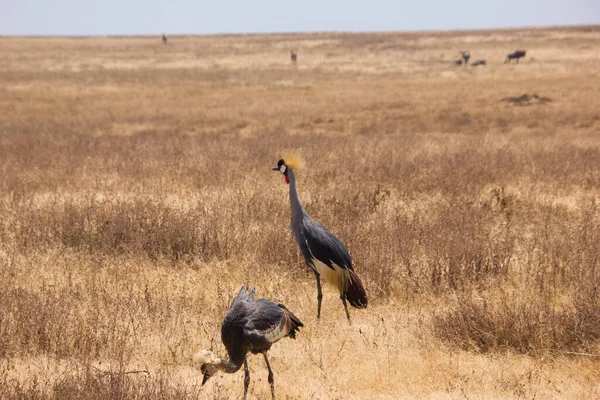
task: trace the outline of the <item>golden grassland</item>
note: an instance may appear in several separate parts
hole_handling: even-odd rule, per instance
[[[170,37],[166,47],[158,37],[120,38],[0,38],[0,398],[141,399],[241,398],[243,373],[216,376],[205,387],[188,359],[198,349],[211,347],[224,356],[219,327],[230,301],[243,283],[256,288],[259,295],[286,304],[305,324],[296,341],[282,339],[270,352],[278,399],[507,398],[594,398],[600,394],[600,27],[425,33],[247,35],[203,37]],[[349,327],[335,289],[326,285],[322,320],[316,320],[316,288],[289,231],[289,202],[284,178],[270,170],[285,149],[301,150],[307,165],[298,176],[300,194],[310,214],[346,242],[370,296],[369,309],[351,310],[353,324]],[[270,398],[267,372],[261,357],[250,357],[252,399]],[[487,59],[486,68],[452,66],[460,51],[470,49],[473,59]],[[520,64],[503,65],[504,55],[517,49],[528,50]],[[551,100],[520,103],[513,99],[525,94]],[[289,49],[298,51],[298,66],[290,65]]]

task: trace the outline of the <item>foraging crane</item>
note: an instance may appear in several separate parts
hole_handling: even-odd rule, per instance
[[[310,217],[302,205],[297,192],[294,170],[300,166],[301,160],[297,157],[293,157],[286,160],[282,159],[278,161],[277,167],[271,168],[275,171],[279,171],[284,175],[286,184],[288,184],[291,207],[291,227],[302,254],[308,267],[313,271],[316,276],[318,308],[317,318],[320,318],[322,297],[320,277],[323,276],[325,280],[338,288],[348,321],[350,322],[350,316],[347,305],[346,300],[355,308],[366,308],[368,303],[365,290],[361,281],[354,270],[351,257],[341,241],[334,235]]]
[[[221,337],[229,356],[228,360],[216,357],[210,350],[202,350],[193,356],[193,360],[196,365],[200,365],[200,371],[204,374],[202,386],[219,370],[228,373],[236,373],[244,364],[244,399],[246,399],[250,380],[250,376],[246,358],[248,352],[255,354],[263,354],[269,372],[268,379],[271,389],[272,399],[275,400],[273,374],[266,354],[273,344],[282,338],[287,336],[294,339],[296,334],[303,325],[297,317],[283,305],[274,303],[267,300],[254,298],[254,290],[249,291],[243,285],[238,294],[232,301],[231,307],[224,319],[221,329]]]

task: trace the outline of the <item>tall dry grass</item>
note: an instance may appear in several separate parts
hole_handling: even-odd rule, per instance
[[[513,397],[592,397],[598,395],[600,244],[600,144],[597,88],[598,28],[582,28],[414,34],[347,34],[174,37],[164,47],[159,38],[1,39],[0,110],[0,398],[230,398],[241,396],[241,375],[220,377],[201,388],[199,374],[189,366],[189,355],[202,346],[225,352],[219,340],[220,323],[234,294],[242,284],[256,286],[258,294],[285,303],[306,325],[296,341],[284,340],[272,348],[277,394],[286,398]],[[309,212],[345,242],[369,291],[370,308],[352,312],[354,326],[348,326],[334,290],[327,288],[322,321],[316,321],[316,290],[290,234],[287,188],[279,175],[269,171],[284,149],[300,149],[308,165],[299,176],[299,192]],[[251,359],[251,396],[261,399],[270,394],[261,360]],[[488,58],[487,68],[456,68],[449,62],[467,47],[476,58]],[[551,102],[521,106],[502,100],[525,93],[548,97]],[[529,50],[524,64],[501,65],[504,54],[518,47]],[[289,66],[288,49],[299,50],[299,67]]]

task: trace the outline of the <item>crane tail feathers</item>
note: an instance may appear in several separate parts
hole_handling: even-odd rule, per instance
[[[278,305],[284,312],[289,321],[290,326],[289,327],[289,331],[288,336],[293,339],[297,338],[296,337],[296,332],[299,332],[299,328],[305,325],[290,311],[282,304],[278,304]]]
[[[357,274],[352,270],[348,270],[350,278],[345,295],[345,298],[349,301],[350,305],[356,308],[367,308],[368,302],[366,292],[362,283]]]

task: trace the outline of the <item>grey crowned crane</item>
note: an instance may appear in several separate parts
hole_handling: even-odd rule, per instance
[[[200,371],[204,374],[202,386],[219,370],[228,373],[236,373],[244,364],[244,399],[246,399],[250,380],[250,376],[246,358],[248,353],[257,354],[262,353],[264,357],[268,371],[268,379],[271,389],[272,399],[275,399],[273,374],[267,356],[267,352],[275,342],[287,336],[294,339],[296,334],[303,325],[297,317],[283,305],[274,303],[267,300],[254,298],[254,290],[249,291],[243,285],[238,294],[232,301],[231,307],[224,319],[221,329],[221,337],[229,356],[228,360],[216,357],[210,350],[202,350],[193,356],[194,365],[200,365]]]
[[[278,161],[277,166],[271,169],[281,172],[284,176],[285,181],[289,186],[289,194],[291,206],[291,227],[298,245],[307,265],[315,274],[318,292],[317,297],[318,305],[317,318],[320,318],[322,301],[321,276],[328,282],[338,288],[347,318],[350,323],[350,316],[347,305],[347,300],[354,308],[366,308],[368,303],[366,292],[361,281],[354,270],[351,257],[344,245],[338,238],[310,217],[302,205],[297,192],[294,170],[301,166],[301,160],[297,154]]]

